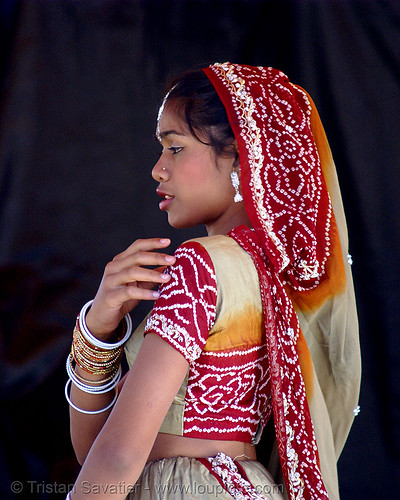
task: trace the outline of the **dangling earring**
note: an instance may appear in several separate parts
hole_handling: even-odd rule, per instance
[[[235,190],[234,202],[239,202],[243,201],[243,198],[239,191],[239,187],[240,183],[238,174],[236,171],[232,171],[230,175],[232,184]]]

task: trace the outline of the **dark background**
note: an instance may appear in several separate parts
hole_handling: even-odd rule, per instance
[[[68,409],[63,393],[66,378],[65,365],[75,317],[84,302],[93,297],[105,264],[138,237],[171,236],[174,249],[181,241],[204,230],[178,231],[169,228],[164,214],[160,214],[150,172],[160,150],[153,137],[155,118],[166,80],[186,69],[224,61],[278,67],[311,93],[320,112],[334,154],[348,220],[354,277],[358,302],[363,363],[361,409],[339,462],[341,499],[397,497],[399,488],[400,454],[399,246],[400,70],[400,1],[333,1],[329,0],[277,1],[236,0],[158,1],[3,1],[1,5],[0,196],[0,436],[1,499],[64,498],[66,485],[74,480],[77,470],[68,435]],[[23,492],[13,496],[10,485],[15,479],[22,482]]]

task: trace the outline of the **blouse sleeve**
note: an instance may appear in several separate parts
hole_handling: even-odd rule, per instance
[[[175,251],[176,263],[165,270],[171,275],[170,281],[159,288],[160,296],[157,300],[146,324],[144,334],[152,332],[157,334],[180,352],[190,364],[200,356],[208,337],[208,334],[215,321],[216,312],[217,290],[216,277],[212,261],[208,253],[200,243],[191,241],[183,244]]]

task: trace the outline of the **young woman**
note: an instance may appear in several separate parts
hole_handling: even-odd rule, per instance
[[[156,134],[164,150],[151,175],[158,183],[159,205],[173,227],[182,228],[204,223],[209,236],[183,243],[172,256],[165,252],[170,242],[161,238],[138,240],[107,265],[96,297],[83,308],[77,320],[71,354],[66,362],[69,379],[65,392],[71,406],[71,430],[73,445],[82,468],[69,499],[98,499],[225,498],[339,499],[336,463],[357,410],[360,364],[356,312],[347,245],[347,233],[334,166],[324,132],[313,103],[304,90],[290,83],[284,74],[273,69],[223,63],[183,75],[174,82],[159,111]],[[270,457],[269,472],[257,461],[256,448],[266,423],[274,423],[275,444],[262,455]],[[131,337],[129,314],[140,300],[156,300],[151,313]],[[131,368],[121,383],[119,365],[123,344]]]

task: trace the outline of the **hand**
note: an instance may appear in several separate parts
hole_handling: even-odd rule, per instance
[[[102,280],[93,303],[86,316],[86,323],[91,333],[105,342],[117,327],[124,315],[131,311],[137,305],[140,300],[154,300],[159,296],[158,292],[151,290],[154,286],[170,281],[170,276],[163,273],[164,267],[175,262],[175,257],[162,253],[153,251],[165,248],[170,245],[170,239],[138,239],[123,252],[119,254],[110,262],[106,266]],[[142,266],[162,266],[161,269],[150,269]]]

